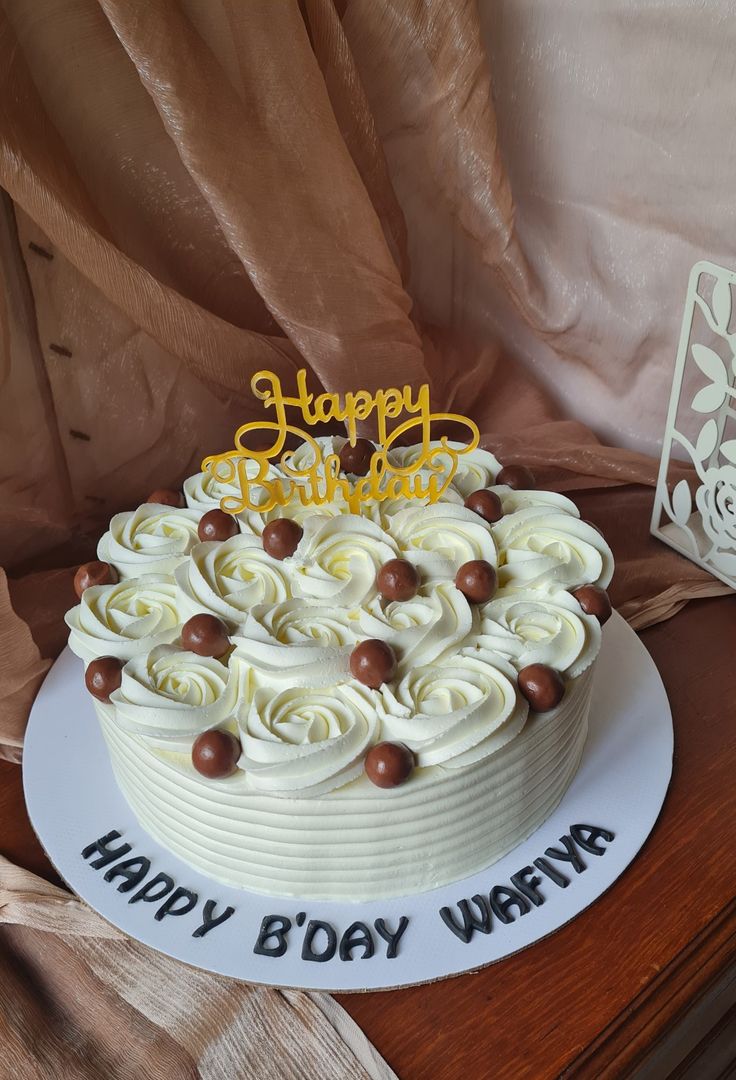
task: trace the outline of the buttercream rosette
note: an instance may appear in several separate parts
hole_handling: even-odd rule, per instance
[[[257,537],[246,534],[238,534],[224,541],[205,541],[194,546],[189,559],[176,570],[175,577],[180,593],[180,607],[186,618],[203,611],[214,613],[225,621],[231,630],[235,630],[245,619],[252,607],[259,604],[276,604],[290,598],[292,594],[287,560],[280,562],[264,551],[262,541]]]
[[[189,753],[194,738],[203,731],[221,725],[234,715],[243,693],[241,683],[242,672],[236,665],[232,669],[219,660],[198,655],[173,646],[162,645],[132,659],[123,667],[121,686],[110,695],[110,702],[115,708],[116,723],[123,729],[136,735],[145,737],[153,744],[165,749]]]
[[[449,440],[432,440],[427,444],[432,456],[427,463],[428,468],[445,477],[452,471],[455,452],[458,456],[456,468],[451,481],[453,487],[464,499],[475,490],[491,487],[502,466],[492,453],[479,447],[464,454],[465,444]],[[419,443],[406,447],[394,447],[389,451],[388,456],[390,462],[401,468],[405,468],[415,463],[423,452],[423,444]]]
[[[153,503],[144,503],[135,510],[116,514],[111,520],[109,529],[100,539],[97,550],[99,559],[112,564],[117,569],[120,579],[137,578],[147,574],[172,574],[178,565],[184,561],[198,540],[198,525],[201,515],[198,511],[187,508],[180,509]]]
[[[601,627],[598,619],[583,612],[577,600],[567,592],[559,590],[549,596],[541,596],[535,593],[512,592],[505,595],[499,595],[483,606],[480,634],[468,649],[469,654],[483,650],[505,658],[519,670],[525,666],[536,663],[549,665],[568,677],[576,678],[588,668],[599,652],[601,641]]]
[[[477,607],[471,607],[466,598],[452,582],[441,582],[422,586],[415,597],[406,601],[386,601],[377,597],[358,611],[357,622],[363,637],[384,640],[394,648],[397,656],[400,674],[416,665],[424,665],[446,658],[459,651],[479,629],[479,616]]]
[[[259,463],[253,459],[242,459],[238,464],[233,457],[232,462],[225,463],[232,466],[232,475],[226,480],[221,478],[226,471],[220,463],[220,472],[200,472],[186,479],[183,485],[183,490],[187,506],[203,513],[215,508],[221,508],[222,499],[232,500],[231,509],[243,498],[237,468],[243,469],[247,478],[253,481],[259,474]],[[250,498],[257,503],[265,502],[268,492],[256,485],[249,490]],[[277,466],[268,464],[265,475],[267,482],[282,476]]]
[[[459,768],[481,760],[496,752],[518,735],[524,727],[528,713],[528,705],[518,692],[516,685],[516,673],[512,666],[498,656],[492,664],[485,658],[460,655],[441,663],[412,668],[393,688],[384,685],[381,691],[382,738],[403,743],[413,750],[418,766],[440,765],[446,768]]]
[[[375,523],[362,516],[348,514],[330,519],[312,517],[305,522],[303,537],[291,561],[293,567],[292,584],[294,594],[302,597],[345,607],[361,604],[376,593],[375,577],[383,563],[399,556],[399,548],[393,539]]]
[[[117,583],[89,587],[83,592],[80,604],[66,613],[65,620],[70,630],[69,648],[87,663],[97,657],[110,654],[125,662],[137,654],[149,652],[158,645],[171,643],[178,637],[182,620],[179,613],[178,592],[173,576],[145,575],[136,579],[125,579]]]
[[[436,503],[425,507],[411,505],[394,515],[391,522],[391,533],[407,559],[416,565],[425,580],[444,579],[453,580],[458,569],[465,562],[482,559],[495,566],[499,560],[491,527],[479,515],[461,505],[450,503]]]
[[[244,769],[250,788],[271,794],[307,798],[324,794],[357,778],[362,772],[365,755],[378,736],[377,693],[353,681],[332,687],[328,690],[293,687],[275,691],[271,687],[255,690],[251,702],[241,708],[240,723],[242,753],[239,766]]]
[[[539,589],[549,591],[571,588],[593,582],[604,588],[609,584],[613,573],[613,557],[608,544],[594,527],[569,513],[561,512],[554,505],[530,506],[503,517],[492,528],[499,551],[499,584],[502,588]]]

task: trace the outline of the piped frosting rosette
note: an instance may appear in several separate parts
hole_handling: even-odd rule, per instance
[[[362,773],[365,754],[378,737],[377,693],[357,683],[349,682],[323,690],[292,687],[276,691],[268,687],[256,690],[250,703],[241,708],[240,721],[242,753],[239,766],[245,770],[249,787],[275,795],[309,797],[324,794],[351,781]]]
[[[304,535],[291,561],[293,565],[292,587],[295,595],[345,607],[356,606],[374,595],[376,574],[384,562],[399,556],[398,547],[391,537],[378,526],[364,517],[350,514],[328,519],[313,517],[305,522]]]
[[[195,474],[184,481],[183,490],[187,506],[203,513],[215,508],[219,508],[222,498],[238,500],[242,497],[241,487],[236,469],[236,461],[232,459],[233,474],[230,479],[224,480],[208,471]],[[254,480],[259,471],[259,463],[251,459],[242,459],[239,467],[244,470],[248,479]],[[256,502],[264,502],[268,494],[262,489],[255,487],[250,489],[250,497]],[[282,475],[277,466],[269,465],[266,472],[266,480],[271,480]]]
[[[498,485],[493,488],[500,498],[504,515],[508,516],[518,511],[532,508],[539,509],[545,507],[556,512],[569,514],[576,518],[580,517],[579,509],[574,502],[562,494],[555,492],[535,489],[527,490],[516,490],[504,485]]]
[[[116,707],[116,721],[121,728],[137,735],[146,737],[153,744],[169,750],[190,752],[193,738],[201,732],[221,724],[234,714],[242,694],[239,668],[231,669],[217,659],[205,657],[170,646],[159,646],[147,654],[135,657],[123,667],[121,686],[110,695],[110,702]]]
[[[350,678],[349,663],[350,654],[358,639],[356,622],[347,609],[296,600],[291,600],[273,606],[255,607],[241,628],[240,634],[232,639],[236,649],[231,659],[248,666],[252,671],[251,680],[255,687],[265,682],[271,685],[288,685],[294,687],[325,687]]]
[[[88,587],[84,592],[80,604],[66,613],[65,620],[70,629],[69,644],[72,651],[87,663],[97,657],[111,654],[126,662],[139,653],[146,653],[158,645],[172,643],[179,634],[181,621],[178,604],[178,592],[173,576],[145,575],[137,579],[128,579],[112,584]]]
[[[403,495],[395,496],[390,495],[382,499],[369,499],[361,508],[361,514],[388,531],[392,529],[394,515],[407,508],[407,498]],[[421,469],[411,476],[411,485],[417,484],[416,488],[412,486],[412,490],[427,490],[431,475],[427,470]],[[457,505],[463,505],[463,497],[451,485],[439,496],[438,503],[453,503]],[[414,506],[429,506],[429,497],[412,496],[412,502]],[[378,490],[385,491],[392,478],[385,474]]]
[[[401,602],[386,602],[377,597],[358,612],[358,622],[363,637],[381,639],[393,647],[397,655],[399,675],[415,666],[429,664],[443,659],[459,651],[479,629],[479,617],[477,608],[472,608],[463,594],[450,582],[441,582],[435,585],[424,586],[414,598]]]
[[[453,488],[465,498],[474,491],[492,486],[501,466],[493,454],[479,447],[468,453],[460,453],[466,448],[464,443],[447,440],[446,446],[458,453],[457,466],[451,482]],[[428,445],[432,452],[431,467],[445,477],[451,470],[453,455],[443,448],[442,440],[432,440]],[[406,447],[395,447],[390,450],[388,456],[391,463],[404,468],[416,462],[423,450],[422,443]]]
[[[453,579],[459,567],[465,562],[482,559],[496,566],[498,560],[496,546],[490,526],[477,514],[461,505],[449,503],[436,503],[426,507],[410,506],[394,515],[391,524],[392,535],[403,551],[404,557],[415,564],[425,579]]]
[[[608,544],[594,527],[569,513],[561,512],[553,505],[536,505],[523,509],[504,517],[492,527],[499,550],[499,586],[507,588],[537,588],[550,591],[594,583],[604,588],[609,584],[613,571],[613,557]]]
[[[172,574],[177,566],[184,561],[192,548],[198,541],[197,529],[201,514],[193,509],[180,509],[153,503],[144,503],[135,510],[119,513],[112,518],[109,529],[100,539],[97,551],[99,559],[115,565],[120,578],[137,578],[147,574]]]
[[[393,689],[385,686],[381,689],[382,707],[382,738],[404,743],[414,752],[418,766],[440,765],[449,768],[459,768],[478,761],[496,752],[514,738],[523,729],[528,713],[528,705],[516,690],[516,674],[512,666],[499,657],[492,664],[486,659],[460,655],[440,664],[417,667],[407,673]]]
[[[245,533],[260,537],[266,525],[277,518],[288,518],[303,527],[308,520],[318,517],[323,519],[336,517],[349,513],[349,507],[347,502],[339,499],[317,505],[304,505],[297,492],[286,504],[277,506],[270,510],[263,513],[252,511],[245,511],[237,516],[241,530]]]
[[[195,545],[188,560],[176,569],[175,576],[180,592],[180,606],[185,619],[204,610],[219,615],[232,630],[242,624],[253,605],[279,603],[291,597],[290,575],[285,562],[279,562],[265,552],[261,540],[257,537],[240,533],[223,542],[207,541]]]
[[[518,669],[533,663],[547,664],[569,677],[576,677],[588,668],[598,654],[601,643],[601,629],[599,621],[593,616],[584,614],[575,598],[565,591],[559,591],[548,597],[535,593],[525,594],[517,592],[497,596],[483,607],[480,635],[467,651],[471,656],[478,648],[505,657]]]

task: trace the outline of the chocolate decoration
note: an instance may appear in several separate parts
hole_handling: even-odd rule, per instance
[[[520,691],[529,703],[531,709],[536,712],[545,712],[555,708],[562,700],[565,690],[565,684],[559,672],[548,665],[540,663],[533,663],[521,669],[518,676],[518,683]]]
[[[375,445],[367,439],[358,438],[353,446],[348,442],[344,444],[339,454],[340,464],[343,472],[354,475],[364,476],[369,472],[371,461],[376,449]]]
[[[550,846],[545,850],[544,855],[548,858],[569,863],[577,874],[584,872],[587,866],[577,850],[576,846],[571,837],[566,834],[561,837],[559,841],[563,846],[563,850]]]
[[[586,852],[597,855],[604,855],[606,847],[598,847],[596,843],[599,839],[609,843],[615,839],[615,834],[611,831],[604,828],[582,824],[570,825],[570,835],[574,842]]]
[[[497,588],[497,576],[495,568],[485,560],[480,559],[469,561],[461,565],[457,572],[455,579],[455,585],[465,596],[470,603],[480,604],[489,601],[494,595]]]
[[[501,500],[496,493],[487,489],[478,489],[470,494],[465,500],[464,505],[489,523],[493,523],[503,518],[503,510]]]
[[[365,773],[373,784],[382,788],[390,788],[398,786],[406,781],[414,768],[414,756],[407,746],[401,743],[384,741],[371,748],[367,753],[364,764]]]
[[[237,768],[237,763],[241,754],[241,745],[239,741],[234,735],[227,731],[219,729],[210,729],[199,734],[194,742],[192,750],[192,763],[195,769],[202,775],[210,779],[215,779],[227,777],[233,774]]]
[[[105,702],[109,702],[110,695],[121,685],[123,663],[116,657],[112,656],[103,656],[91,661],[86,669],[84,678],[87,689],[96,699]]]
[[[145,501],[148,503],[155,503],[169,506],[180,509],[185,507],[185,500],[182,492],[169,489],[157,489],[149,495]]]
[[[105,882],[110,882],[119,876],[124,879],[117,887],[118,892],[127,892],[140,885],[150,870],[151,863],[149,858],[142,856],[135,856],[115,864],[103,874]]]
[[[388,928],[383,918],[377,918],[374,922],[374,926],[378,934],[387,944],[386,959],[392,959],[396,957],[400,940],[404,933],[409,923],[409,917],[401,915],[397,929],[394,933]]]
[[[606,591],[597,585],[587,584],[573,590],[572,594],[578,601],[583,611],[587,614],[595,616],[603,626],[612,615],[612,606]]]
[[[122,856],[128,854],[132,849],[130,844],[125,842],[116,848],[110,847],[111,842],[121,838],[121,832],[113,830],[83,848],[81,855],[87,861],[93,854],[97,853],[97,857],[91,861],[90,866],[95,869],[99,869],[113,862]]]
[[[262,535],[263,548],[272,557],[280,561],[294,554],[303,535],[303,530],[296,522],[287,518],[276,518],[265,526]]]
[[[470,901],[465,898],[460,900],[457,905],[463,920],[462,927],[456,922],[452,909],[448,906],[442,907],[439,911],[440,917],[447,927],[465,944],[469,943],[475,931],[485,934],[490,934],[492,930],[490,905],[486,897],[481,894],[475,894],[472,898],[472,902],[476,905],[480,913],[479,917],[471,912],[469,906]]]
[[[198,939],[204,937],[210,930],[223,923],[235,913],[235,908],[227,905],[221,915],[215,916],[214,913],[217,905],[215,900],[209,899],[205,902],[202,914],[202,924],[193,932],[191,936]]]
[[[154,919],[159,922],[166,916],[180,916],[186,914],[194,908],[198,901],[199,897],[198,893],[180,886],[177,886],[154,914]],[[184,900],[184,903],[176,907],[178,900]]]
[[[266,956],[277,957],[284,955],[288,947],[286,937],[292,926],[292,922],[287,916],[275,915],[267,915],[262,920],[258,936],[253,949],[254,954]],[[265,945],[269,938],[276,938],[276,944],[271,946]]]
[[[395,675],[397,663],[395,654],[390,645],[379,639],[367,639],[356,645],[351,653],[349,664],[351,673],[357,680],[373,689],[377,689]]]
[[[536,481],[533,473],[525,465],[511,465],[503,467],[495,479],[495,484],[507,486],[515,490],[530,490],[536,488]]]
[[[159,872],[139,889],[128,901],[129,904],[135,903],[141,901],[149,903],[153,903],[160,900],[175,888],[175,882],[171,876],[163,872]]]
[[[329,923],[322,920],[310,920],[307,927],[301,953],[301,958],[306,961],[323,962],[329,961],[334,956],[337,946],[337,936],[334,927]],[[320,930],[325,934],[326,940],[325,948],[320,952],[315,951],[313,944],[315,936]]]
[[[376,585],[381,596],[390,601],[407,601],[416,595],[419,585],[419,575],[415,567],[408,560],[401,558],[396,558],[388,561],[380,567],[376,580]]]
[[[77,596],[80,600],[84,592],[88,587],[117,583],[119,579],[117,571],[111,564],[103,561],[94,560],[79,566],[74,578],[74,589]]]
[[[341,937],[339,945],[339,956],[341,961],[353,961],[352,950],[362,947],[363,951],[360,959],[368,959],[374,955],[374,943],[369,927],[361,921],[356,921],[351,924]]]
[[[233,516],[215,508],[205,513],[200,520],[198,527],[198,536],[201,541],[224,541],[239,533],[238,523]]]
[[[181,644],[183,649],[196,653],[197,655],[217,658],[223,656],[230,647],[230,642],[227,628],[223,621],[216,616],[209,613],[202,613],[192,617],[182,626],[181,635]]]

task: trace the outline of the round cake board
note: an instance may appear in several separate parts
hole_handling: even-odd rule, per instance
[[[527,947],[563,926],[604,893],[634,859],[657,819],[671,777],[673,738],[671,715],[664,688],[652,659],[623,619],[615,614],[604,629],[604,643],[596,671],[589,733],[580,768],[558,808],[533,835],[485,871],[430,892],[371,902],[330,902],[268,896],[220,884],[178,859],[143,830],[117,787],[94,710],[83,684],[81,662],[66,649],[50,671],[32,709],[24,749],[24,783],[29,815],[40,840],[63,879],[104,918],[144,944],[200,968],[255,983],[281,987],[343,991],[387,989],[431,981],[480,968]]]

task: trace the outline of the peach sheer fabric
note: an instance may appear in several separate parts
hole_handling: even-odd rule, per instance
[[[535,467],[541,484],[572,492],[613,543],[618,565],[613,598],[634,627],[667,618],[688,600],[727,589],[647,536],[656,453],[675,348],[680,301],[691,262],[734,250],[733,224],[713,211],[730,190],[734,150],[718,145],[719,126],[735,98],[729,34],[717,32],[728,5],[659,4],[656,17],[633,0],[601,5],[522,3],[518,0],[0,0],[0,186],[7,192],[0,206],[0,539],[0,594],[0,754],[18,760],[28,711],[44,673],[64,644],[63,611],[72,604],[72,565],[89,556],[111,515],[196,471],[203,455],[229,446],[235,426],[258,415],[247,391],[252,372],[268,366],[287,380],[304,364],[315,387],[332,390],[431,381],[434,405],[473,416],[498,456]],[[63,992],[65,968],[124,1031],[154,1043],[161,1060],[124,1071],[98,1029],[82,1032],[110,1075],[223,1075],[228,1030],[217,1031],[217,1047],[165,1009],[161,979],[187,993],[207,981],[118,937],[72,899],[6,865],[0,868],[0,921],[10,924],[5,947],[53,997]],[[246,1038],[248,1010],[262,1006],[306,1040],[324,1076],[380,1074],[350,1047],[349,1022],[318,1000],[231,987],[213,978],[219,1001],[230,1001],[237,1038]],[[95,1075],[51,1034],[41,1039],[42,1009],[17,983],[8,999],[17,1075]],[[282,1064],[269,1073],[257,1028],[249,1045],[266,1075],[317,1075]],[[697,202],[702,161],[709,162],[710,211]],[[28,1049],[36,1037],[45,1057],[35,1074]],[[709,93],[698,96],[697,71],[708,76]],[[135,963],[151,975],[133,988]]]

